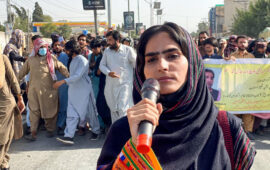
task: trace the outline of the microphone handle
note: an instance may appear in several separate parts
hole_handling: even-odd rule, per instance
[[[136,147],[138,152],[141,153],[148,153],[150,151],[152,143],[152,139],[153,127],[152,123],[149,121],[145,120],[140,122],[138,130],[137,143],[137,147]]]

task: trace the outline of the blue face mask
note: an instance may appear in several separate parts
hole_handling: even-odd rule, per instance
[[[38,53],[40,54],[38,55],[45,56],[47,53],[47,49],[45,48],[40,48]]]

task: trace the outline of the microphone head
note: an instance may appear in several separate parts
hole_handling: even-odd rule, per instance
[[[156,103],[157,99],[159,98],[160,92],[160,87],[159,82],[155,79],[152,78],[145,80],[142,87],[141,91],[142,99],[147,98],[151,100]]]

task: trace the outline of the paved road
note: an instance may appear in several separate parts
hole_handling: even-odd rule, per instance
[[[13,142],[10,151],[11,159],[10,164],[12,170],[90,170],[94,170],[96,167],[96,163],[102,146],[104,141],[105,136],[102,136],[100,140],[96,141],[89,140],[90,134],[82,137],[78,135],[75,139],[76,145],[72,146],[64,146],[57,142],[55,138],[47,138],[44,131],[41,131],[38,135],[38,140],[34,142],[29,142],[24,139],[17,141]],[[257,149],[257,154],[252,170],[270,170],[270,132],[264,136],[257,136],[255,141],[255,145]]]
[[[105,137],[102,135],[100,140],[93,141],[89,139],[90,135],[89,133],[84,136],[76,136],[75,141],[76,144],[73,146],[66,146],[60,143],[54,138],[47,138],[45,131],[39,132],[37,141],[33,142],[30,142],[24,139],[15,142],[11,145],[10,152],[11,159],[10,164],[12,170],[87,170],[91,169],[92,170],[96,169],[96,163],[102,147]]]

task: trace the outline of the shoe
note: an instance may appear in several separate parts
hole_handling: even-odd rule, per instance
[[[85,133],[85,128],[81,127],[79,127],[78,134],[80,136],[84,136],[86,132]]]
[[[31,134],[31,130],[30,127],[27,127],[25,130],[25,135],[30,135]]]
[[[29,141],[32,142],[37,140],[37,138],[36,134],[33,134],[33,131],[31,135],[28,135],[24,137],[24,138]]]
[[[46,136],[46,137],[50,138],[54,137],[54,132],[52,131],[47,131]]]
[[[59,136],[63,136],[64,134],[64,130],[62,128],[58,127],[57,134]]]
[[[264,127],[263,126],[259,126],[259,128],[255,130],[255,134],[260,135],[264,135]]]
[[[265,127],[264,130],[264,132],[270,132],[270,127]]]
[[[100,134],[105,134],[105,128],[101,128],[100,130]]]
[[[36,141],[37,138],[36,133],[34,130],[32,133],[31,131],[31,135],[25,136],[25,139],[29,141]]]
[[[92,135],[90,139],[93,140],[98,140],[99,135],[92,132]]]
[[[249,139],[251,140],[255,140],[255,137],[253,133],[252,132],[248,132],[246,133]]]
[[[74,142],[73,138],[67,137],[60,137],[56,138],[56,139],[64,144],[69,145],[73,145],[74,143]]]

